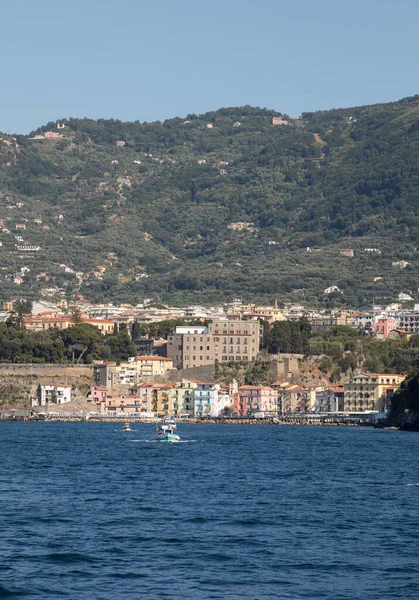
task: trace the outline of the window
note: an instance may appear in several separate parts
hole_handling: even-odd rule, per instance
[[[228,359],[229,358],[225,355],[223,356],[222,357],[222,361],[227,361]]]
[[[196,360],[196,356],[193,356],[192,359],[194,362]]]
[[[206,350],[207,349],[208,352],[210,350],[210,346],[207,346]]]

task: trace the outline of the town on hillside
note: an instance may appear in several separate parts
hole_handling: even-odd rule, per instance
[[[32,386],[30,395],[17,409],[1,398],[0,413],[7,416],[15,414],[68,416],[82,414],[99,418],[126,418],[153,419],[167,417],[194,419],[225,418],[271,420],[334,416],[335,420],[382,416],[387,413],[392,396],[407,376],[402,364],[387,370],[374,370],[374,355],[362,363],[359,357],[380,345],[406,343],[419,333],[419,305],[408,311],[399,304],[384,306],[364,306],[356,310],[314,310],[295,303],[281,303],[275,300],[271,306],[258,306],[237,300],[215,306],[170,307],[147,300],[138,306],[125,305],[77,303],[71,306],[56,305],[50,302],[36,302],[22,315],[20,335],[62,335],[72,331],[96,331],[100,339],[109,340],[122,332],[132,352],[130,356],[100,359],[93,355],[87,359],[82,341],[73,338],[71,359],[65,364],[44,364],[42,360],[34,360],[30,367]],[[15,327],[21,300],[6,302],[0,316],[3,328]],[[3,357],[0,367],[0,379],[21,372],[30,365],[9,365]],[[82,384],[72,376],[76,373],[83,378]]]

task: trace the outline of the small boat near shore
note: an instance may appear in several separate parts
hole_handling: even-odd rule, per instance
[[[124,422],[123,427],[123,431],[132,431],[132,430],[129,423],[128,422]]]
[[[161,424],[157,426],[156,433],[156,441],[163,442],[180,442],[180,436],[175,433],[177,429],[176,424],[170,423],[165,424]]]

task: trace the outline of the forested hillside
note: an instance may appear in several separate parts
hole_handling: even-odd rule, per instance
[[[300,119],[278,119],[280,112],[246,106],[152,123],[126,123],[115,120],[64,119],[44,126],[27,136],[0,135],[0,292],[2,299],[18,295],[31,298],[58,290],[69,297],[80,295],[89,300],[140,301],[146,296],[172,302],[212,302],[237,296],[246,300],[291,299],[325,306],[395,300],[401,291],[414,297],[418,287],[419,95],[395,103],[303,114]],[[324,288],[336,285],[340,291],[325,296]],[[353,249],[354,257],[340,255],[340,249]]]

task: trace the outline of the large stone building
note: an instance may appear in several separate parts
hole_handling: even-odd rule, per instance
[[[344,407],[345,411],[357,412],[374,411],[382,411],[386,409],[394,392],[405,378],[403,375],[389,374],[362,373],[351,378],[348,382],[344,384]]]
[[[168,337],[167,355],[173,360],[174,366],[178,368],[188,368],[228,361],[254,361],[259,351],[260,337],[260,325],[258,321],[238,321],[218,320],[213,322],[207,327],[199,326],[177,327],[174,334]]]

